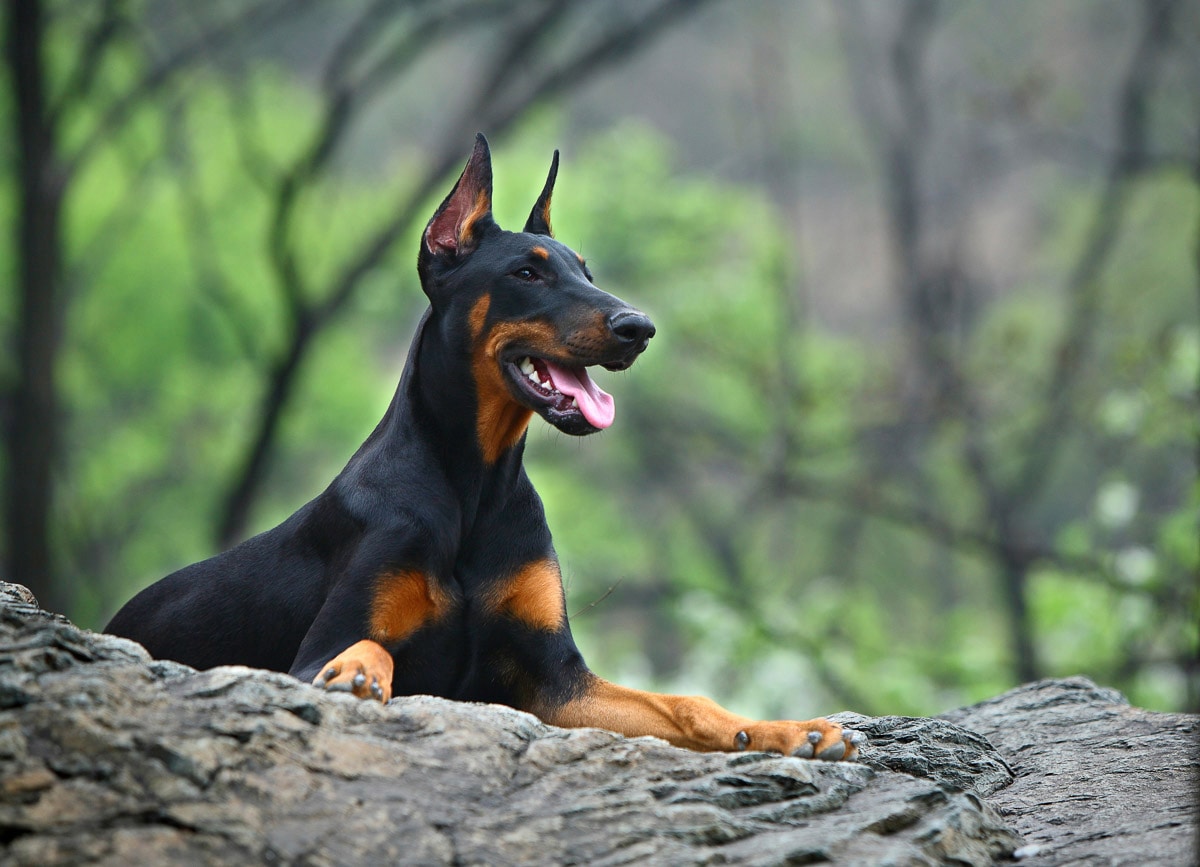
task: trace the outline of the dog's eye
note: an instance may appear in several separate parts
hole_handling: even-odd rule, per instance
[[[532,268],[527,266],[517,269],[512,275],[522,280],[531,282],[540,279],[540,275]]]

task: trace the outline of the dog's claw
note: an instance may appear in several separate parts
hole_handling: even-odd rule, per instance
[[[821,741],[823,736],[821,732],[817,731],[810,731],[807,736],[808,743],[814,746]]]
[[[844,739],[848,741],[853,747],[861,747],[867,742],[868,738],[865,733],[857,730],[846,730],[843,735]]]
[[[337,675],[337,667],[328,667],[323,673],[320,678],[320,685],[325,685]]]
[[[383,690],[377,680],[372,682],[370,689],[372,696],[376,699],[382,701],[383,697]]]
[[[750,741],[749,735],[744,731],[739,731],[735,737],[735,749],[738,751],[744,751],[748,748]]]
[[[352,681],[353,688],[361,688],[366,682],[366,675],[361,671],[356,674]]]
[[[795,757],[804,758],[812,758],[814,754],[814,747],[812,743],[807,743],[793,749],[791,755]]]

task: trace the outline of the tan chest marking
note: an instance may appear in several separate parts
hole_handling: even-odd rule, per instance
[[[485,604],[490,613],[513,618],[534,629],[546,631],[557,631],[565,625],[565,604],[560,571],[557,563],[549,558],[529,563],[508,578],[500,582],[486,597]]]
[[[370,637],[376,641],[393,643],[405,639],[424,626],[440,619],[453,607],[454,601],[436,581],[428,578],[424,573],[413,569],[381,575],[376,581],[370,609]]]

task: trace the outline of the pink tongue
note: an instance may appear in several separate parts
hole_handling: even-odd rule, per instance
[[[580,411],[591,425],[599,429],[604,429],[612,424],[615,416],[614,398],[594,384],[584,368],[567,368],[559,366],[547,360],[543,360],[555,389],[574,398]]]

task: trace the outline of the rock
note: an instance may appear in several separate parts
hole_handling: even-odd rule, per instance
[[[940,720],[840,717],[873,735],[862,764],[833,764],[758,754],[696,754],[648,738],[630,739],[596,729],[559,730],[509,708],[418,697],[396,698],[387,707],[313,689],[285,675],[230,666],[199,673],[179,664],[152,660],[133,642],[79,630],[62,618],[42,611],[14,585],[0,585],[0,843],[4,864],[252,863],[359,864],[397,863],[530,864],[720,863],[989,864],[1028,844],[1055,840],[1021,804],[1033,792],[1047,815],[1069,807],[1073,794],[1045,775],[1062,730],[1038,725],[1033,715],[1013,723],[1023,750],[1008,745],[1012,729],[989,729],[989,703]],[[1150,801],[1105,804],[1129,828],[1167,815]],[[1183,852],[1179,824],[1163,826],[1164,852]],[[1123,735],[1131,741],[1149,734],[1164,716],[1137,711],[1143,729]],[[1078,841],[1066,840],[1045,857],[1072,856]],[[1072,705],[1079,718],[1098,712],[1096,701]],[[1170,739],[1195,718],[1181,717],[1162,733]],[[1169,821],[1195,819],[1183,800]],[[1077,686],[1035,685],[1045,696]],[[1026,839],[1019,838],[993,805],[1006,812]]]
[[[988,799],[1025,839],[1018,853],[1022,865],[1105,864],[1200,864],[1200,842],[1196,841],[1200,721],[1196,715],[1155,713],[1130,706],[1122,695],[1081,678],[1032,683],[975,706],[947,713],[941,718],[981,733],[1006,756],[1017,774],[1014,782]]]
[[[849,728],[862,731],[868,735],[872,749],[865,753],[862,761],[875,769],[892,771],[935,781],[985,797],[1009,785],[1015,775],[1002,756],[985,737],[960,726],[937,719],[888,716],[876,718],[845,712],[829,717]]]

